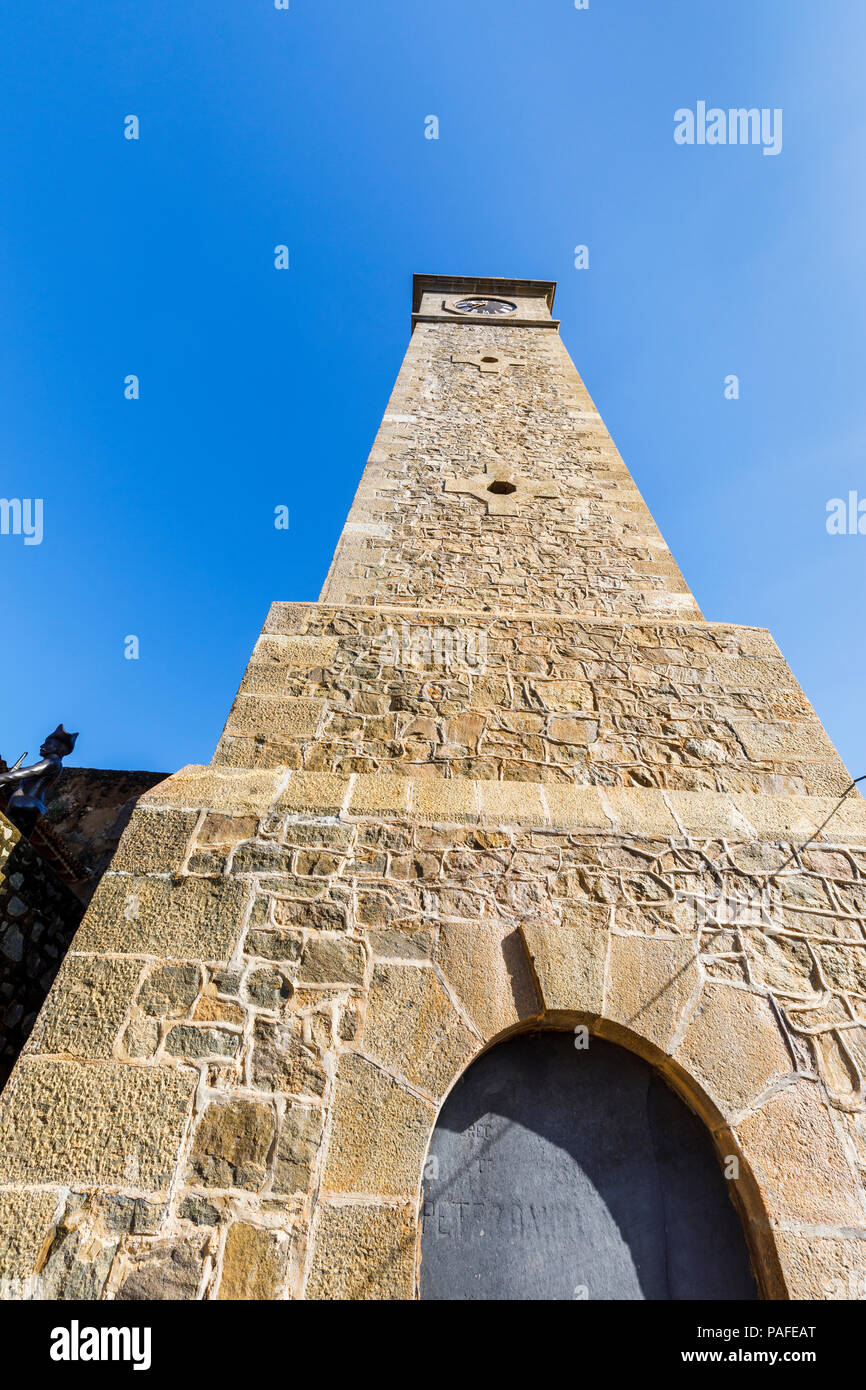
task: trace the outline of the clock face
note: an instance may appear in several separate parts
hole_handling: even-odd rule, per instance
[[[513,303],[501,299],[485,298],[468,298],[457,301],[454,307],[461,313],[469,313],[479,315],[500,315],[513,313],[517,306]]]

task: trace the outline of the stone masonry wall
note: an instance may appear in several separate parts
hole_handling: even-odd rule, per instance
[[[578,1026],[643,1055],[703,1120],[727,1169],[761,1291],[768,1298],[861,1297],[866,1287],[866,803],[846,790],[850,778],[772,640],[761,630],[704,622],[563,349],[550,314],[553,287],[491,282],[518,305],[511,326],[454,317],[453,294],[482,286],[449,280],[427,284],[409,350],[319,604],[274,604],[210,767],[183,769],[140,800],[0,1102],[0,1293],[12,1298],[405,1299],[417,1297],[422,1169],[441,1101],[475,1056],[517,1030]],[[452,645],[437,649],[430,630],[450,632]]]
[[[674,622],[630,623],[532,615],[517,618],[422,608],[398,610],[315,604],[274,604],[250,661],[216,755],[215,763],[238,767],[279,766],[316,771],[390,773],[500,780],[840,795],[852,780],[770,635],[762,630],[719,624]],[[469,661],[454,659],[461,649],[471,652]]]
[[[4,1180],[20,1218],[6,1270],[40,1297],[412,1297],[416,1284],[417,1202],[422,1161],[441,1098],[475,1054],[514,1027],[590,1020],[594,1030],[646,1054],[706,1119],[721,1153],[741,1156],[738,1203],[753,1218],[752,1250],[765,1292],[824,1297],[843,1267],[858,1271],[866,1224],[866,1140],[862,1080],[866,1063],[866,815],[856,799],[808,851],[795,849],[827,812],[825,799],[565,787],[498,784],[278,772],[190,771],[156,788],[138,808],[110,873],[104,878],[9,1087],[0,1139]],[[779,1230],[772,1250],[761,1249],[770,1219]]]
[[[513,614],[529,609],[599,615],[700,617],[700,612],[556,332],[543,328],[420,323],[416,328],[321,595],[322,602],[401,605],[427,603],[455,608],[504,607]],[[446,493],[443,485],[497,463],[534,481],[555,483],[556,496],[528,498],[517,515],[488,515],[477,498]],[[503,366],[492,374],[464,358],[497,355]]]

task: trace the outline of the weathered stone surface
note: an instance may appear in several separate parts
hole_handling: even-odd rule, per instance
[[[196,1022],[204,1022],[225,1023],[239,1027],[243,1026],[245,1019],[245,1013],[243,1007],[230,1001],[220,999],[208,994],[198,1000],[194,1012],[193,1017]]]
[[[323,1126],[323,1111],[313,1106],[292,1105],[288,1107],[282,1120],[274,1167],[273,1192],[286,1194],[305,1193],[309,1187],[312,1169],[321,1139]]]
[[[542,798],[540,786],[527,783],[492,782],[479,784],[478,789],[481,804],[480,815],[482,823],[496,825],[544,825],[547,821],[547,814]]]
[[[209,1105],[196,1129],[187,1177],[191,1184],[219,1188],[237,1188],[258,1191],[264,1186],[267,1175],[267,1161],[276,1130],[274,1113],[270,1107],[255,1102],[238,1100],[227,1104],[217,1103]]]
[[[447,780],[428,778],[424,779],[414,779],[412,789],[412,814],[420,820],[431,820],[439,822],[472,822],[478,819],[477,789],[474,783],[461,779]]]
[[[518,931],[510,925],[495,922],[489,924],[463,925],[459,923],[446,923],[440,928],[436,956],[437,963],[452,992],[459,1001],[461,1011],[486,1041],[540,1011],[540,1003],[527,953]]]
[[[143,1013],[155,1017],[182,1017],[187,1015],[202,986],[201,972],[196,965],[177,965],[167,964],[158,966],[147,975],[140,988],[136,1002]]]
[[[324,813],[337,814],[348,796],[350,784],[348,778],[329,773],[303,772],[295,771],[280,795],[276,809],[297,814],[310,809]]]
[[[599,791],[595,788],[557,784],[549,784],[544,787],[544,796],[548,809],[551,824],[556,827],[609,831],[611,823],[610,816],[605,811]]]
[[[204,1249],[201,1240],[170,1240],[157,1242],[145,1247],[140,1258],[134,1261],[130,1270],[123,1280],[116,1295],[117,1300],[178,1301],[195,1299],[201,1277]]]
[[[244,840],[254,837],[258,824],[256,816],[240,816],[211,812],[206,817],[203,825],[198,833],[197,842],[199,846],[213,846],[230,847]]]
[[[137,873],[177,873],[182,866],[188,844],[198,818],[195,811],[159,810],[142,806],[135,810],[121,840],[112,863],[113,870]]]
[[[668,839],[678,833],[678,827],[672,813],[661,792],[645,788],[637,789],[621,787],[610,787],[603,792],[603,801],[611,813],[613,824],[628,833]]]
[[[290,984],[281,972],[271,967],[260,967],[249,972],[246,978],[245,985],[247,997],[251,1003],[268,1010],[278,1009],[291,996],[292,988]]]
[[[51,1301],[99,1300],[106,1285],[119,1242],[115,1239],[88,1239],[85,1232],[61,1225],[57,1230],[40,1272],[34,1292],[40,1300]]]
[[[122,1037],[121,1047],[128,1057],[139,1060],[143,1060],[154,1056],[158,1050],[160,1039],[160,1026],[157,1020],[150,1018],[132,1017],[127,1025]]]
[[[370,812],[384,814],[405,814],[407,810],[411,783],[408,778],[382,774],[369,774],[359,773],[355,778],[350,795],[350,808],[353,815],[362,815]]]
[[[235,1222],[229,1229],[223,1258],[222,1275],[217,1295],[219,1300],[264,1300],[277,1298],[284,1278],[287,1255],[287,1242],[282,1234],[241,1222]]]
[[[721,834],[733,839],[748,837],[752,834],[750,825],[734,800],[726,794],[707,790],[690,792],[671,790],[665,793],[665,800],[675,818],[688,835],[704,838]]]
[[[777,1235],[778,1250],[789,1298],[801,1300],[863,1301],[866,1296],[866,1240],[816,1234],[813,1230],[795,1232],[782,1230]]]
[[[315,734],[324,709],[323,701],[240,694],[235,701],[226,728],[227,733],[233,734],[261,736],[267,733],[276,739]]]
[[[306,945],[297,977],[299,983],[311,983],[360,984],[364,977],[365,963],[363,950],[359,943],[341,938],[311,938]]]
[[[163,879],[110,874],[103,879],[76,937],[76,951],[109,951],[133,954],[145,953],[192,957],[217,961],[227,960],[239,935],[248,892],[242,882],[188,878],[173,882]]]
[[[346,925],[346,908],[339,904],[328,902],[275,899],[273,906],[273,916],[275,924],[280,927],[289,926],[296,928],[304,927],[324,931],[343,930]]]
[[[0,1297],[19,1298],[25,1292],[19,1285],[32,1276],[42,1248],[50,1237],[55,1213],[60,1203],[60,1194],[52,1191],[0,1191]],[[3,1281],[11,1281],[4,1290]]]
[[[421,961],[429,958],[432,950],[432,938],[430,932],[423,930],[409,932],[385,929],[368,931],[367,940],[374,956],[381,958],[399,958],[409,960]]]
[[[168,1183],[188,1116],[196,1075],[163,1068],[132,1067],[109,1063],[84,1067],[72,1062],[22,1058],[0,1101],[0,1182],[56,1182],[59,1162],[68,1184],[130,1184],[138,1189],[158,1190]]]
[[[263,813],[274,803],[282,776],[278,771],[267,769],[232,769],[189,765],[147,792],[141,799],[140,805],[182,807],[197,809],[202,808],[235,814],[250,812]]]
[[[314,1260],[307,1288],[307,1297],[311,1299],[350,1300],[406,1300],[412,1298],[414,1285],[415,1231],[407,1208],[391,1206],[341,1206],[319,1206],[316,1220]]]
[[[478,1042],[467,1029],[431,968],[409,964],[387,964],[379,962],[373,967],[364,1037],[364,1049],[368,1056],[378,1059],[392,1072],[404,1075],[412,1084],[438,1096],[444,1092],[478,1047]]]
[[[240,1049],[241,1039],[238,1033],[210,1027],[201,1027],[190,1025],[176,1025],[169,1030],[165,1043],[165,1049],[171,1056],[196,1061],[208,1058],[234,1057]]]
[[[220,1211],[217,1206],[201,1197],[196,1196],[184,1198],[180,1205],[179,1212],[180,1218],[199,1226],[216,1226],[220,1220]]]
[[[340,1061],[336,1087],[335,1116],[326,1158],[323,1186],[329,1192],[363,1192],[384,1195],[414,1195],[421,1163],[435,1115],[433,1106],[403,1089],[385,1072],[359,1055],[345,1053]]]
[[[610,939],[608,972],[604,1006],[604,1021],[599,1027],[599,1031],[616,1039],[616,1024],[622,1024],[631,1035],[646,1045],[651,1059],[655,1048],[665,1053],[674,1045],[677,1034],[697,1000],[701,982],[694,941],[687,939],[646,938],[613,934]]]
[[[793,1062],[780,1033],[776,1016],[765,999],[744,990],[720,984],[708,984],[690,1018],[681,1042],[673,1054],[674,1063],[704,1089],[712,1105],[724,1116],[732,1116],[759,1097],[762,1092],[792,1072]]]
[[[608,938],[606,932],[590,924],[525,926],[520,930],[533,968],[544,1009],[547,1013],[572,1012],[596,1016],[602,1012]]]
[[[280,962],[295,962],[300,959],[304,939],[300,933],[289,930],[275,930],[253,929],[248,932],[245,943],[246,954]]]
[[[766,1201],[770,1215],[776,1219],[866,1229],[866,1212],[857,1180],[841,1140],[829,1120],[827,1105],[815,1083],[802,1081],[773,1094],[761,1108],[738,1122],[736,1134]]]
[[[31,1053],[58,1054],[92,1059],[109,1057],[130,1003],[141,971],[141,963],[135,961],[71,955],[66,960],[28,1041],[27,1051]]]
[[[327,1073],[313,1051],[305,1046],[291,1028],[262,1021],[256,1024],[253,1050],[252,1073],[254,1084],[262,1090],[284,1091],[306,1096],[321,1096],[325,1087]]]

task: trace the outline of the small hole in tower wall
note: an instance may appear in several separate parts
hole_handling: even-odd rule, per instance
[[[490,364],[499,362],[499,358],[495,356],[483,356],[481,359],[482,363]]]
[[[498,495],[506,495],[513,494],[517,489],[513,483],[503,480],[495,480],[488,485],[487,492]]]

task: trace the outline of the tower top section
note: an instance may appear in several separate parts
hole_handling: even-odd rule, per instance
[[[560,323],[551,316],[557,282],[483,277],[446,276],[417,274],[413,278],[412,324],[438,322],[477,324],[481,322],[491,326],[510,326],[558,328]]]

